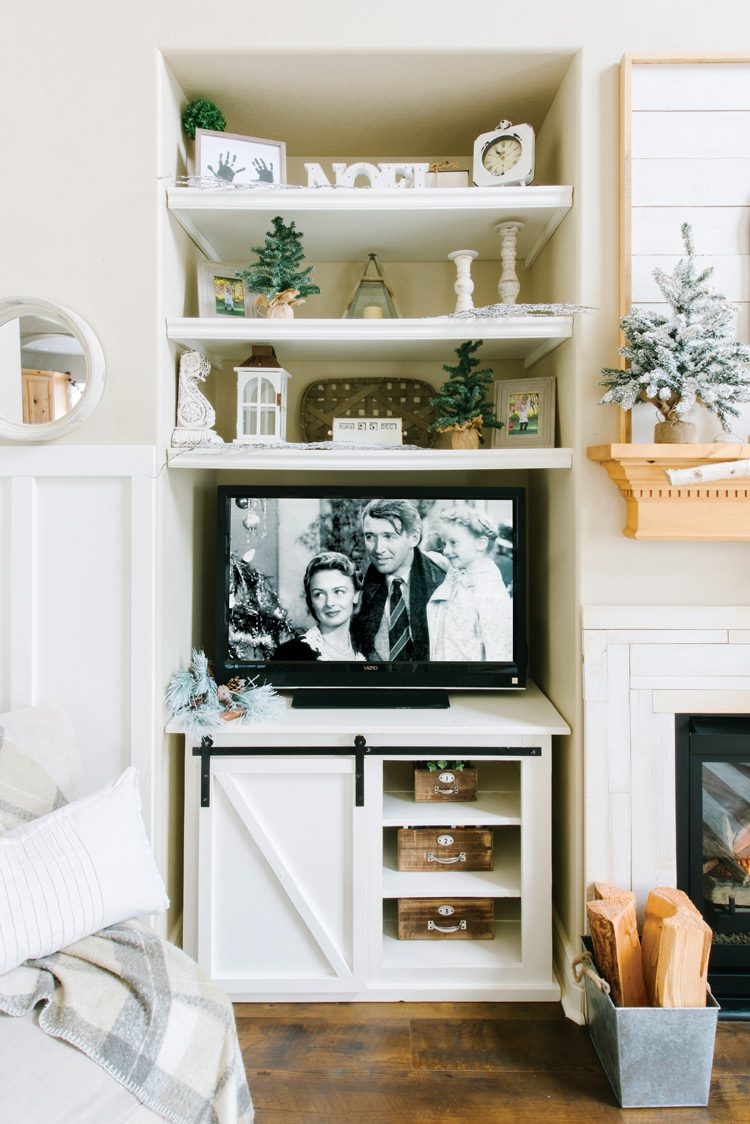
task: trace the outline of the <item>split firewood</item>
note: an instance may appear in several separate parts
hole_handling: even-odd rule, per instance
[[[606,900],[595,900],[587,903],[588,922],[596,961],[600,973],[609,984],[615,1005],[623,1007],[647,1006],[647,995],[644,983],[640,942],[638,935],[634,893],[630,891],[616,891]]]
[[[635,893],[631,890],[614,887],[609,884],[601,882],[593,882],[594,900],[615,900],[630,903],[635,906],[636,902]]]
[[[712,937],[711,930],[694,904],[682,891],[667,887],[660,887],[650,891],[645,912],[642,941],[643,955],[643,973],[649,1001],[653,1007],[702,1007],[706,1005],[708,963]]]

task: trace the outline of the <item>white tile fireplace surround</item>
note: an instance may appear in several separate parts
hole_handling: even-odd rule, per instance
[[[731,607],[593,606],[583,609],[585,842],[584,863],[586,887],[599,880],[635,890],[641,914],[649,888],[658,885],[676,885],[675,792],[675,714],[750,714],[750,606]]]

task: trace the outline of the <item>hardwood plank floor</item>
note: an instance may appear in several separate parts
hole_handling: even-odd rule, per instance
[[[597,1124],[625,1120],[633,1124],[750,1124],[750,1022],[719,1023],[709,1106],[705,1108],[619,1110],[586,1029],[566,1019],[559,1004],[524,1004],[357,1003],[353,1004],[237,1004],[235,1008],[239,1037],[256,1111],[256,1124],[475,1124],[512,1124],[542,1121],[548,1124]]]

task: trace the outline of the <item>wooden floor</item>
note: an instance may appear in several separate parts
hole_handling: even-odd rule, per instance
[[[721,1124],[750,1123],[750,1022],[719,1022],[709,1108],[619,1110],[585,1028],[566,1019],[559,1004],[509,1004],[361,1003],[357,1004],[239,1004],[235,1007],[240,1041],[256,1111],[256,1124],[443,1124],[513,1124],[517,1122],[596,1124],[623,1120],[630,1124],[706,1122]]]

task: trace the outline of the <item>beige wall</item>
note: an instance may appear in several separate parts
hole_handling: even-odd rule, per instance
[[[569,721],[579,722],[578,620],[581,603],[742,603],[746,598],[746,550],[743,545],[638,543],[623,538],[624,504],[601,468],[585,460],[585,446],[616,439],[616,411],[599,407],[598,370],[617,359],[618,63],[623,52],[727,52],[750,39],[750,9],[738,0],[690,10],[673,0],[616,5],[596,0],[562,4],[548,0],[523,6],[476,0],[468,9],[436,0],[380,0],[376,19],[363,19],[359,3],[290,1],[283,5],[237,5],[231,11],[171,0],[156,5],[140,0],[110,13],[88,0],[11,2],[4,11],[0,82],[7,107],[2,126],[3,252],[0,258],[0,292],[33,294],[66,304],[89,321],[102,341],[107,361],[107,386],[98,411],[66,441],[166,445],[173,422],[174,362],[164,337],[161,307],[193,249],[164,213],[162,176],[175,171],[176,123],[159,135],[157,98],[175,107],[180,93],[164,80],[160,51],[198,50],[329,49],[466,51],[465,57],[440,77],[460,89],[460,67],[470,68],[472,50],[580,50],[551,114],[561,114],[548,161],[576,185],[575,213],[536,269],[548,268],[555,296],[594,305],[598,313],[578,318],[575,341],[545,365],[559,375],[561,436],[577,452],[574,470],[534,481],[533,492],[552,529],[548,538],[539,533],[539,571],[546,566],[551,579],[535,612],[540,679]],[[580,851],[581,750],[579,730],[561,754],[556,822],[556,901],[569,937],[574,938],[583,921]],[[172,485],[165,501],[166,527],[161,581],[169,583],[172,550],[190,543],[194,520],[204,520],[200,507],[185,521],[179,515],[180,486]],[[188,630],[171,600],[161,626],[163,670],[182,657]]]

